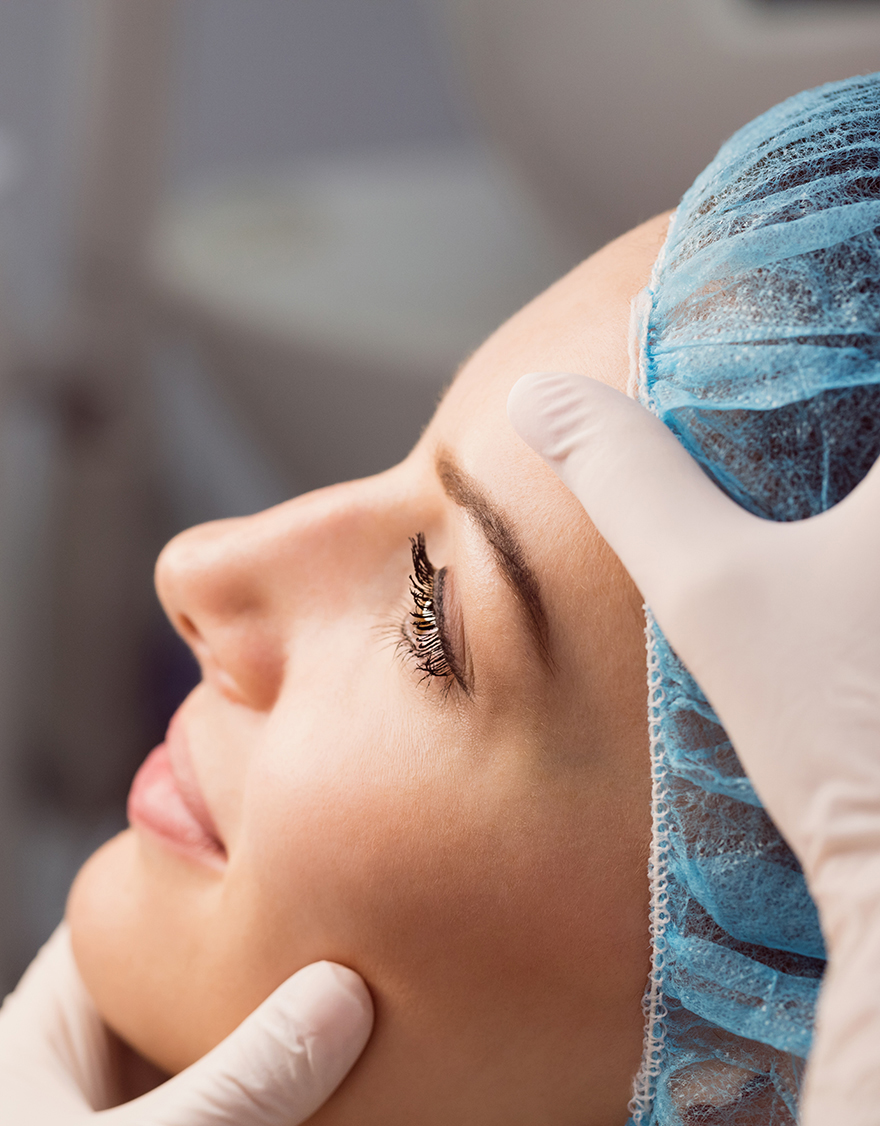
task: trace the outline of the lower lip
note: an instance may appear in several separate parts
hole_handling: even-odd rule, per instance
[[[146,830],[175,851],[190,859],[218,870],[226,866],[226,853],[221,843],[204,828],[184,801],[172,771],[167,748],[163,742],[150,753],[135,775],[128,798],[128,818],[132,825]]]

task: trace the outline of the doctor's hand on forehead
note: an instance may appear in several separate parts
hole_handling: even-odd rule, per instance
[[[357,1060],[371,1032],[374,1011],[369,993],[361,978],[349,969],[327,962],[311,964],[287,980],[223,1042],[197,1063],[148,1093],[120,1106],[120,1064],[124,1049],[104,1027],[81,982],[73,958],[67,928],[62,924],[39,954],[0,1011],[0,1122],[14,1126],[270,1126],[295,1126],[310,1117],[330,1096]]]
[[[801,863],[818,908],[829,955],[802,1108],[802,1126],[876,1124],[880,1102],[880,463],[837,507],[802,522],[776,523],[751,515],[722,493],[659,420],[632,399],[586,377],[559,372],[524,376],[511,391],[507,410],[515,429],[581,501],[595,525],[627,568],[664,634],[694,676],[722,722],[760,798]]]

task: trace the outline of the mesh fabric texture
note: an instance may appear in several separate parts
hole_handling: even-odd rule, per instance
[[[676,212],[649,286],[634,303],[638,393],[724,491],[753,513],[774,520],[796,520],[821,512],[843,498],[868,471],[880,451],[880,74],[824,86],[789,99],[737,132],[686,194]],[[797,861],[763,809],[713,711],[648,614],[649,703],[654,791],[652,873],[654,963],[646,1003],[648,1022],[644,1060],[632,1109],[636,1126],[788,1126],[795,1122],[824,960],[824,949],[816,912]]]

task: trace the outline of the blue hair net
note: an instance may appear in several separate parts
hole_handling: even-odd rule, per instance
[[[842,499],[868,471],[880,451],[880,74],[819,87],[784,102],[736,133],[685,195],[673,218],[649,287],[634,301],[633,324],[639,398],[660,417],[718,485],[747,509],[766,518],[789,521],[818,513]],[[654,793],[652,884],[653,969],[646,1000],[646,1047],[632,1110],[636,1126],[781,1126],[794,1123],[824,965],[824,949],[816,912],[798,863],[762,807],[709,703],[648,615],[649,707]]]

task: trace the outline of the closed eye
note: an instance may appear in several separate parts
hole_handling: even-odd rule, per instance
[[[403,641],[414,659],[417,671],[422,674],[422,679],[443,680],[449,688],[455,683],[470,693],[449,640],[444,613],[444,587],[446,579],[446,569],[435,570],[428,557],[423,533],[419,533],[411,542],[413,572],[410,577],[410,589],[413,601],[413,608],[402,628]]]

